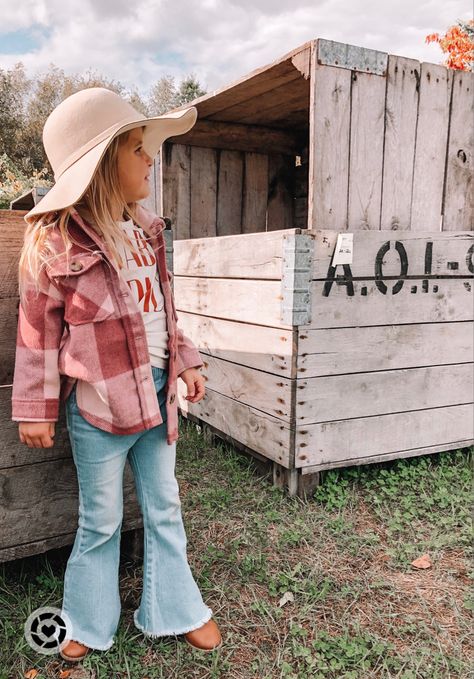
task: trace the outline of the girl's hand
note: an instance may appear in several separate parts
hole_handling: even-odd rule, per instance
[[[20,441],[32,448],[48,448],[54,446],[54,441],[52,437],[55,435],[55,422],[30,422],[26,421],[19,423],[19,433]]]
[[[205,385],[204,378],[197,368],[189,368],[180,373],[179,377],[187,384],[187,394],[185,397],[189,402],[195,403],[201,400],[205,394]]]

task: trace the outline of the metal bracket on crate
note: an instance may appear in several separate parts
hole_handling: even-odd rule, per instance
[[[293,326],[305,325],[311,322],[311,290],[314,237],[304,234],[294,234],[283,235],[282,287],[281,318],[282,323]]]
[[[169,271],[173,272],[173,231],[170,229],[165,229],[162,233],[165,241],[166,249],[166,256],[167,266]]]
[[[333,66],[382,76],[386,76],[387,72],[388,53],[372,49],[344,43],[318,38],[317,43],[317,60],[319,64]]]

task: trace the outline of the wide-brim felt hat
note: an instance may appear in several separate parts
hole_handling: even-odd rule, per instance
[[[52,112],[46,120],[43,130],[43,143],[45,151],[54,173],[55,183],[48,192],[24,217],[26,221],[36,215],[59,210],[74,205],[86,191],[107,148],[113,139],[124,132],[144,125],[143,147],[152,159],[156,156],[162,144],[167,138],[185,133],[191,129],[197,120],[197,109],[193,106],[159,116],[148,118],[139,112],[114,91],[101,87],[91,87],[79,91],[64,99]]]

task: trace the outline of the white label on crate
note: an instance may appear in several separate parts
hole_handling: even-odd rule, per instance
[[[332,265],[333,266],[344,264],[352,264],[353,258],[353,233],[340,233],[338,236],[336,246],[333,254]]]

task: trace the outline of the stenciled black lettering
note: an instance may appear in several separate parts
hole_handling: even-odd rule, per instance
[[[350,265],[345,264],[334,266],[330,265],[327,274],[323,289],[323,296],[329,296],[332,286],[336,279],[336,271],[338,266],[343,266],[344,276],[338,278],[337,284],[346,286],[347,296],[354,296],[353,276]]]
[[[385,255],[390,248],[390,241],[386,241],[379,249],[375,258],[375,283],[379,291],[383,294],[387,294],[388,288],[382,279],[383,277],[383,259]],[[395,243],[395,248],[398,253],[400,261],[400,276],[406,276],[408,269],[408,259],[406,250],[401,242],[397,241]],[[403,288],[404,281],[401,277],[392,288],[392,294],[396,294]]]

